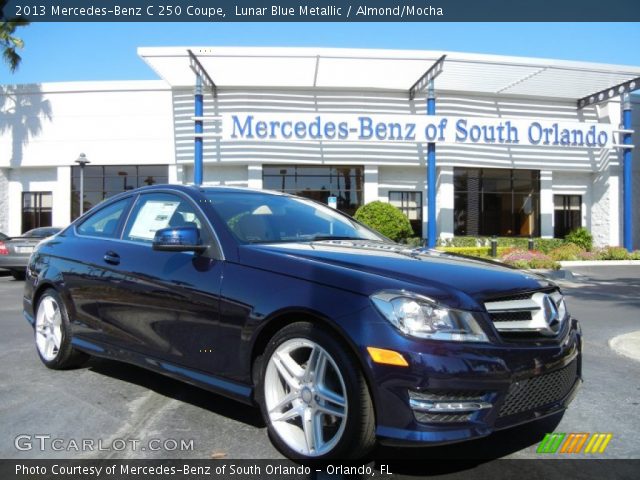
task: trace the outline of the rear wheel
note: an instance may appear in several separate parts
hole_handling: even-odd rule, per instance
[[[322,458],[357,458],[363,456],[375,444],[374,415],[370,395],[362,373],[343,345],[326,332],[314,325],[306,322],[292,324],[279,331],[269,343],[263,356],[264,360],[257,390],[259,402],[273,442],[288,457],[301,459]]]
[[[12,270],[11,273],[14,279],[17,280],[25,280],[26,276],[26,271],[24,270]]]
[[[71,342],[68,313],[60,296],[55,289],[47,289],[40,298],[37,306],[34,333],[37,352],[41,360],[50,369],[66,369],[81,366],[90,356],[73,348]]]

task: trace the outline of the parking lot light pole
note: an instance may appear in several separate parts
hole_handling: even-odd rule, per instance
[[[91,162],[86,158],[85,153],[80,153],[79,157],[75,161],[80,167],[80,199],[79,203],[80,211],[80,216],[82,216],[84,212],[84,167]]]

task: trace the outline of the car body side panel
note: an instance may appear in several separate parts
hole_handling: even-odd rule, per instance
[[[348,291],[319,285],[290,276],[270,272],[235,263],[227,262],[221,294],[221,323],[227,327],[236,329],[241,340],[229,354],[238,365],[236,380],[250,382],[251,354],[257,338],[271,322],[286,316],[288,321],[303,320],[314,318],[320,322],[326,322],[328,328],[340,332],[344,342],[354,347],[351,339],[360,337],[358,330],[366,328],[366,324],[355,323],[358,319],[351,314],[366,307],[370,303],[368,298]]]
[[[223,262],[189,252],[156,252],[149,245],[120,242],[110,249],[120,257],[120,263],[107,270],[102,281],[103,294],[98,306],[100,320],[105,329],[109,329],[111,337],[106,341],[191,368],[224,373],[222,366],[227,360],[220,348],[212,348],[219,343],[220,328],[218,315],[220,283],[222,278]]]

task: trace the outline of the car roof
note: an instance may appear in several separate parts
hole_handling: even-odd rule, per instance
[[[280,195],[284,193],[276,191],[257,189],[247,187],[227,186],[198,186],[190,184],[185,185],[183,184],[155,184],[153,185],[140,187],[134,190],[131,190],[126,193],[137,192],[143,192],[148,190],[165,189],[173,189],[185,192],[198,192],[202,193],[211,192],[238,193],[254,193]]]
[[[105,200],[99,204],[93,207],[71,224],[75,224],[80,219],[86,218],[86,215],[94,211],[95,207],[109,204],[120,200],[120,199],[141,193],[151,192],[170,191],[182,192],[192,197],[197,197],[201,195],[206,195],[207,192],[238,193],[261,194],[266,195],[292,197],[287,193],[270,190],[264,190],[245,187],[223,186],[197,186],[189,184],[155,184],[145,186],[119,193]]]

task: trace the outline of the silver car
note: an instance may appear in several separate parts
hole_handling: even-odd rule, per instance
[[[9,238],[5,236],[5,239],[0,238],[0,269],[8,269],[16,280],[24,280],[25,276],[25,271],[29,258],[35,247],[40,241],[59,232],[62,228],[54,227],[40,227],[28,231],[18,237]]]

